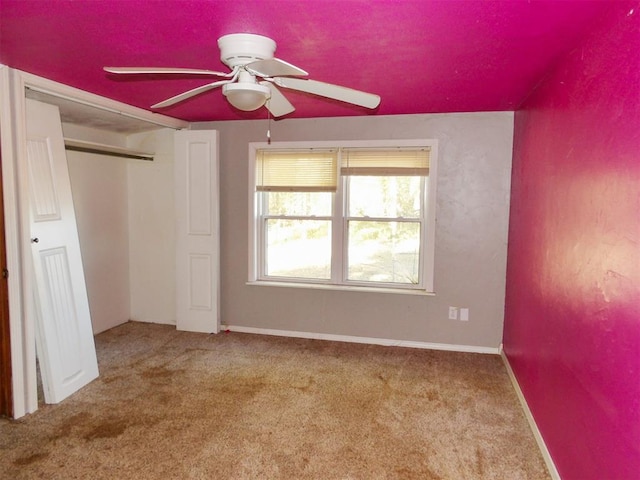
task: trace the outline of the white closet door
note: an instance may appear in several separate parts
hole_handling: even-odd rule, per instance
[[[183,130],[175,132],[175,194],[177,226],[176,248],[177,298],[177,329],[196,332],[215,333],[219,332],[219,236],[218,135],[217,131],[199,131]]]
[[[74,209],[59,111],[57,107],[27,99],[26,111],[27,131],[27,163],[28,161],[31,244],[36,287],[34,291],[37,348],[46,403],[57,403],[98,377],[98,368]]]

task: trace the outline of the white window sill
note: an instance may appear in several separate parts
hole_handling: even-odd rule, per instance
[[[348,285],[323,284],[309,283],[280,282],[268,281],[248,281],[245,285],[254,286],[279,287],[292,288],[297,288],[323,290],[343,291],[373,293],[397,294],[426,296],[435,296],[435,292],[429,292],[424,290],[416,289],[389,288],[379,287],[352,286]]]

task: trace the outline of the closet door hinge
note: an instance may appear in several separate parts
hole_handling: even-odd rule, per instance
[[[7,268],[3,268],[2,271],[2,278],[3,278],[7,279],[9,276],[9,272]]]

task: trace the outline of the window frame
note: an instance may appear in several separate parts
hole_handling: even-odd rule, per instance
[[[438,142],[434,139],[396,139],[392,140],[338,141],[253,142],[249,144],[248,186],[249,206],[248,283],[254,285],[287,286],[293,287],[326,288],[341,290],[383,291],[397,293],[434,293],[434,276],[437,172],[438,156]],[[265,192],[256,192],[256,165],[257,151],[265,149],[281,150],[294,149],[319,149],[336,148],[341,150],[347,148],[408,148],[430,148],[429,175],[423,178],[424,186],[421,209],[423,215],[421,233],[421,256],[419,266],[422,283],[417,285],[394,283],[355,281],[347,279],[347,216],[345,200],[345,177],[338,172],[338,190],[333,194],[332,215],[332,225],[339,233],[332,229],[332,239],[331,279],[327,280],[292,277],[270,277],[264,275],[266,258],[264,230],[261,224],[264,218],[261,214]]]

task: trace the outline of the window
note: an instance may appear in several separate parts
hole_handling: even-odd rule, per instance
[[[392,289],[433,291],[433,248],[435,217],[435,191],[436,141],[416,141],[303,143],[287,142],[270,144],[256,143],[250,145],[250,189],[251,201],[250,256],[250,282],[276,282],[343,287],[372,287]]]

